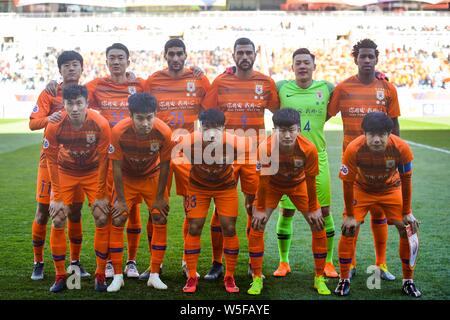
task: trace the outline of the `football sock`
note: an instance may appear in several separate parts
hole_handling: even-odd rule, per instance
[[[326,262],[328,263],[332,263],[333,261],[334,240],[335,232],[334,220],[332,215],[331,212],[328,216],[324,217],[326,235],[327,239],[327,253]]]
[[[34,261],[37,262],[43,262],[43,255],[44,247],[46,236],[47,228],[47,224],[38,224],[34,219],[32,226],[32,240],[34,256]]]
[[[198,259],[201,250],[200,237],[201,236],[194,236],[190,234],[189,233],[186,237],[184,250],[186,262],[190,278],[195,278],[196,274]]]
[[[262,275],[262,269],[264,250],[264,231],[255,230],[251,227],[249,237],[249,250],[250,262],[251,266],[254,276],[261,277]]]
[[[213,254],[213,262],[219,263],[221,264],[222,262],[223,248],[223,237],[222,230],[218,214],[216,209],[215,209],[211,219],[211,239]]]
[[[139,205],[133,205],[130,210],[129,214],[129,218],[127,224],[127,233],[128,255],[128,261],[136,261],[137,251],[139,246],[142,226],[141,222],[140,209]]]
[[[409,264],[410,256],[410,248],[408,238],[404,238],[400,237],[399,253],[402,264],[403,279],[413,279],[414,269],[410,267],[410,262]]]
[[[284,262],[289,263],[289,254],[292,238],[293,216],[289,217],[285,217],[280,213],[278,217],[277,228],[278,245],[280,260],[280,262]]]
[[[70,257],[71,261],[76,261],[80,260],[80,255],[82,243],[82,225],[81,221],[77,222],[72,222],[69,218],[68,223],[68,235],[70,242]]]
[[[327,255],[327,236],[325,230],[319,231],[312,231],[312,248],[314,260],[315,270],[315,276],[322,276],[324,272],[325,262]]]
[[[151,273],[160,273],[160,266],[163,261],[166,250],[167,244],[167,224],[153,224],[153,231],[154,229],[151,245],[151,260],[150,258],[151,266]]]
[[[52,225],[51,229],[50,240],[50,246],[55,268],[56,274],[58,276],[66,274],[65,265],[65,258],[66,254],[67,246],[66,242],[65,227],[57,228]]]
[[[376,265],[385,264],[386,262],[386,248],[388,236],[388,229],[387,220],[384,216],[381,218],[371,216],[371,227],[374,239],[374,244],[376,256]]]
[[[340,270],[340,278],[343,279],[348,279],[349,277],[350,267],[352,263],[352,256],[354,256],[354,239],[355,238],[342,235],[341,236],[338,247],[338,251]]]
[[[94,240],[94,246],[96,257],[97,268],[96,269],[96,274],[103,275],[105,274],[105,269],[108,256],[109,238],[110,225],[103,227],[96,227],[95,231]]]
[[[225,258],[226,266],[226,272],[225,276],[233,276],[234,274],[239,252],[239,241],[237,235],[235,235],[231,237],[224,237],[224,250],[223,248]]]
[[[124,227],[119,227],[112,225],[111,228],[109,238],[109,251],[115,274],[122,274],[123,249],[124,247]]]

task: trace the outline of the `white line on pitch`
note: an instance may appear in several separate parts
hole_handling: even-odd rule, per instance
[[[406,140],[406,142],[412,145],[425,148],[428,149],[440,152],[448,154],[450,154],[450,151],[445,149],[433,147],[431,146],[418,143],[411,141]]]

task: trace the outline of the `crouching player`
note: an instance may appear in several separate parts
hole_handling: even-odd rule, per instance
[[[315,145],[299,134],[300,115],[295,109],[286,108],[276,111],[273,116],[274,133],[258,147],[259,162],[256,169],[260,171],[260,179],[256,196],[252,224],[249,239],[249,251],[251,266],[254,272],[253,281],[248,293],[252,295],[259,295],[263,289],[262,268],[264,249],[264,229],[272,213],[283,195],[287,195],[297,209],[302,212],[312,231],[312,248],[315,266],[314,288],[322,295],[332,294],[325,284],[324,269],[327,252],[327,241],[321,209],[316,194],[316,177],[319,173],[318,164],[318,153]]]
[[[53,222],[51,228],[50,245],[56,271],[56,280],[50,289],[51,292],[58,292],[64,290],[66,277],[65,264],[66,244],[65,225],[67,217],[70,212],[69,206],[73,204],[75,195],[79,188],[86,194],[92,209],[96,227],[94,242],[94,247],[97,258],[97,267],[95,281],[95,290],[100,291],[106,291],[106,285],[104,273],[106,262],[109,235],[108,218],[110,208],[106,190],[107,156],[108,147],[110,143],[110,129],[107,120],[94,111],[87,109],[87,99],[88,93],[86,87],[77,85],[72,85],[63,88],[64,113],[62,113],[60,122],[47,124],[43,145],[43,149],[47,159],[52,188],[52,195],[49,212]]]
[[[402,264],[403,278],[403,292],[407,295],[413,297],[420,297],[421,293],[416,287],[413,280],[414,265],[410,261],[415,261],[417,249],[412,257],[411,254],[407,229],[413,234],[417,233],[418,223],[412,214],[411,205],[412,183],[412,165],[413,155],[409,146],[400,138],[392,134],[393,122],[384,112],[374,112],[366,115],[362,121],[363,134],[350,143],[344,153],[340,174],[343,184],[344,198],[346,211],[342,226],[342,236],[339,242],[340,279],[334,294],[342,296],[348,295],[350,291],[350,268],[355,248],[353,244],[353,239],[370,208],[374,205],[382,207],[389,222],[397,227],[400,237],[400,243],[399,252]]]
[[[238,204],[237,183],[233,168],[233,161],[239,157],[244,159],[245,141],[230,133],[224,131],[225,118],[224,113],[216,109],[210,109],[200,114],[201,132],[196,131],[184,137],[180,145],[184,154],[192,165],[189,178],[188,197],[185,203],[189,227],[185,242],[184,251],[188,272],[188,279],[182,291],[189,293],[195,293],[198,284],[197,265],[201,249],[200,242],[201,234],[212,199],[213,199],[223,233],[224,245],[223,252],[225,256],[226,268],[224,283],[226,291],[230,293],[237,293],[240,289],[235,285],[234,273],[239,251],[239,242],[235,229],[238,212]]]
[[[124,284],[122,271],[122,265],[124,241],[124,226],[128,218],[129,208],[140,205],[143,198],[149,208],[153,229],[151,244],[150,276],[146,285],[159,289],[167,289],[167,285],[160,280],[160,266],[163,261],[167,244],[167,231],[168,197],[166,188],[169,170],[172,145],[171,138],[171,129],[162,121],[155,117],[155,112],[157,104],[155,97],[146,93],[135,93],[128,98],[128,106],[130,113],[130,117],[119,122],[112,130],[112,142],[109,152],[112,160],[115,191],[111,230],[109,250],[115,273],[113,281],[108,288],[108,292],[117,292]]]

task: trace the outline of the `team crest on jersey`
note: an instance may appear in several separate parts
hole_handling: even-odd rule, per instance
[[[32,112],[35,113],[37,113],[39,110],[39,106],[37,105],[36,104],[33,108]]]
[[[134,86],[130,86],[129,85],[128,90],[131,95],[136,93],[136,87]]]
[[[159,151],[160,145],[161,144],[157,141],[152,141],[150,145],[150,148],[151,152],[155,152]]]
[[[257,161],[256,164],[256,170],[257,172],[261,171],[262,165],[260,161]]]
[[[340,170],[341,174],[345,176],[348,175],[349,171],[347,166],[343,164],[342,165]]]
[[[320,90],[316,92],[316,95],[317,99],[322,100],[323,100],[323,91]]]
[[[258,95],[262,95],[263,93],[263,85],[261,84],[256,84],[255,87],[255,93]]]
[[[391,159],[390,160],[386,160],[386,169],[391,169],[395,167],[395,160]]]
[[[304,166],[304,162],[303,159],[294,159],[294,167],[296,168],[300,168]]]
[[[95,143],[96,139],[96,137],[95,133],[87,133],[86,136],[86,140],[88,144],[91,144]]]
[[[45,138],[43,140],[43,148],[46,149],[50,146],[50,145],[49,141]]]
[[[111,143],[108,148],[108,153],[110,154],[114,153],[115,149],[113,145]]]
[[[187,92],[192,94],[193,93],[197,90],[196,89],[195,81],[188,81],[186,85],[186,90]]]
[[[380,101],[384,100],[385,96],[384,94],[384,90],[382,89],[377,89],[376,94],[376,98]]]

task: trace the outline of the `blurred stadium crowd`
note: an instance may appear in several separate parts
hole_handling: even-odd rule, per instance
[[[300,47],[307,47],[316,54],[316,78],[338,83],[357,71],[351,55],[352,44],[364,37],[373,38],[379,45],[380,55],[377,69],[385,73],[397,87],[429,89],[450,87],[450,45],[448,41],[450,34],[450,23],[442,16],[440,22],[428,17],[422,24],[413,23],[414,16],[404,22],[392,23],[396,17],[387,18],[383,23],[373,24],[381,17],[364,20],[363,16],[351,20],[346,28],[342,27],[343,22],[334,16],[330,16],[330,26],[322,24],[328,17],[289,17],[249,17],[246,23],[234,16],[226,17],[221,13],[216,17],[199,19],[194,16],[184,20],[183,27],[174,26],[170,17],[157,17],[152,20],[123,20],[115,23],[110,20],[83,20],[76,24],[51,22],[32,27],[41,45],[31,50],[24,49],[24,42],[0,42],[0,84],[6,84],[14,89],[40,89],[51,79],[60,79],[55,59],[62,50],[73,49],[78,50],[85,60],[84,65],[83,81],[107,75],[104,48],[114,42],[121,42],[130,47],[131,71],[143,78],[166,66],[161,48],[169,36],[175,34],[184,37],[188,51],[188,65],[194,65],[203,69],[211,81],[228,66],[233,65],[231,46],[235,39],[242,36],[250,37],[258,46],[256,68],[278,80],[292,78],[291,65],[291,52]],[[59,45],[54,41],[43,44],[48,39],[57,37],[66,38],[70,36],[74,39],[67,48],[67,40]],[[341,21],[341,25],[333,29],[333,21]],[[100,38],[112,40],[104,40],[105,46],[95,40]],[[22,33],[18,38],[27,39]]]

